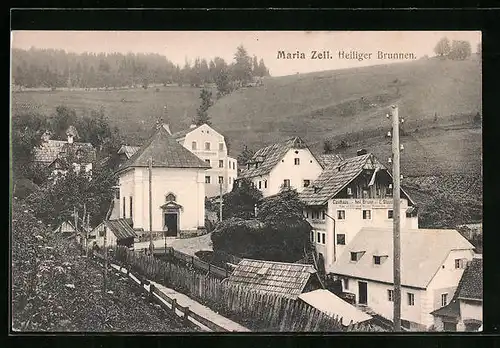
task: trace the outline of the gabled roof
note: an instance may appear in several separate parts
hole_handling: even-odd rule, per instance
[[[432,279],[452,250],[473,250],[474,246],[455,230],[421,229],[401,230],[401,285],[426,289]],[[343,254],[339,256],[331,271],[336,274],[393,284],[393,228],[372,228],[361,229],[347,246]],[[383,250],[389,257],[383,261],[381,265],[374,265],[373,256]],[[351,261],[351,251],[366,251],[357,263]]]
[[[334,163],[336,163],[344,159],[340,154],[322,154],[317,157],[322,166],[325,168]]]
[[[251,178],[257,176],[269,174],[271,171],[285,155],[290,149],[299,148],[304,148],[308,149],[308,147],[300,137],[294,137],[280,143],[276,143],[260,149],[253,155],[252,159],[247,162],[251,164],[250,169],[244,168],[238,176],[238,178]],[[254,165],[256,163],[259,165],[256,169]],[[311,151],[311,153],[314,158],[314,154]],[[322,164],[318,161],[320,165]]]
[[[469,264],[464,272],[462,277],[463,281],[460,288],[456,290],[458,294],[458,299],[466,299],[483,300],[483,264],[482,259],[474,258]]]
[[[348,326],[352,320],[353,323],[361,323],[372,319],[371,316],[358,309],[354,306],[340,298],[331,292],[325,289],[318,289],[310,292],[300,294],[298,298],[307,303],[311,306],[332,317],[338,316],[342,320],[342,325]]]
[[[127,219],[119,218],[121,219],[109,220],[104,221],[105,225],[110,229],[115,236],[116,236],[117,240],[120,240],[128,238],[134,238],[137,236],[134,230],[130,225],[128,220]]]
[[[141,148],[138,146],[136,146],[122,145],[120,149],[118,150],[118,154],[125,154],[128,160],[129,159]]]
[[[345,159],[333,160],[330,163],[323,171],[320,176],[301,192],[299,196],[302,201],[308,205],[323,205],[327,203],[329,199],[333,198],[351,182],[355,179],[365,170],[378,168],[386,172],[392,179],[392,175],[382,163],[372,154],[366,154]],[[407,193],[402,188],[401,190],[408,199],[410,204],[415,204]]]
[[[177,140],[178,140],[185,137],[186,136],[190,133],[203,126],[207,126],[208,127],[221,135],[223,133],[216,128],[211,125],[205,124],[203,124],[192,128],[189,128],[173,133],[172,136],[173,137]]]
[[[152,167],[177,168],[197,168],[208,169],[210,166],[177,142],[167,131],[164,127],[160,127],[146,143],[128,160],[118,169],[117,173],[129,168],[138,167],[148,167],[148,162],[151,157],[153,160]]]
[[[477,259],[475,258],[469,263],[462,276],[452,299],[449,304],[430,313],[435,316],[453,318],[457,318],[461,316],[461,313],[459,299],[473,299],[482,301],[483,294],[482,283],[483,285],[482,266],[482,259]]]
[[[41,146],[34,149],[34,160],[38,162],[49,164],[53,162],[57,159],[61,159],[71,154],[77,154],[77,152],[81,153],[81,157],[80,161],[89,163],[94,161],[96,157],[95,149],[93,147],[90,143],[75,142],[70,144],[66,141],[52,140],[47,140],[49,141],[43,142]]]
[[[307,265],[292,263],[287,263],[247,259],[243,259],[238,264],[231,275],[226,280],[229,284],[233,284],[247,287],[254,290],[259,290],[264,292],[278,294],[296,300],[303,290],[312,275],[317,273],[311,265]]]

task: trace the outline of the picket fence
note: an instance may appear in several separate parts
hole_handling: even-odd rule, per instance
[[[167,259],[163,260],[147,255],[133,252],[123,247],[119,247],[114,254],[115,261],[135,273],[187,295],[223,315],[254,331],[279,332],[329,332],[362,331],[366,332],[381,331],[378,327],[368,323],[355,324],[351,323],[347,326],[342,325],[341,318],[336,315],[329,316],[304,302],[269,293],[262,292],[228,283],[208,272],[204,274],[197,272],[187,264],[173,262]]]

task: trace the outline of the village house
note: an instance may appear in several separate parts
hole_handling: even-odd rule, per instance
[[[191,125],[190,128],[172,134],[168,124],[163,124],[164,129],[175,138],[178,143],[207,163],[210,167],[205,174],[205,193],[208,198],[220,195],[220,185],[222,182],[222,192],[226,193],[231,191],[237,176],[238,171],[236,159],[229,156],[226,142],[224,136],[215,130],[210,125],[204,124],[199,126]],[[141,147],[134,146],[123,145],[118,152],[124,161],[128,159]]]
[[[213,197],[220,194],[220,184],[222,184],[222,193],[226,193],[232,190],[234,183],[237,178],[237,161],[228,155],[227,145],[223,135],[207,124],[198,125],[192,125],[187,129],[171,134],[180,144],[210,165],[211,168],[206,171],[205,176],[205,189],[207,197]]]
[[[441,308],[436,310],[431,313],[434,317],[434,327],[436,331],[479,331],[483,321],[483,274],[482,259],[478,258],[474,258],[467,266],[463,274],[452,300],[448,304]]]
[[[333,157],[319,177],[300,193],[299,198],[308,206],[303,213],[313,228],[310,237],[315,246],[319,261],[324,263],[326,272],[330,271],[336,261],[356,235],[361,228],[370,226],[377,227],[393,227],[392,175],[377,159],[374,155],[361,150],[356,157],[344,159]],[[409,229],[418,229],[418,216],[415,204],[405,191],[401,190],[400,220],[402,228]]]
[[[134,229],[142,229],[146,231],[164,233],[168,236],[178,237],[182,234],[201,234],[205,232],[205,172],[209,165],[179,144],[169,133],[165,127],[159,127],[154,134],[130,159],[120,166],[116,173],[118,180],[120,202],[119,206],[120,218],[132,218]],[[151,173],[151,219],[152,226],[150,226],[149,195],[150,188],[149,177]],[[149,172],[150,160],[152,170]]]
[[[132,222],[128,219],[118,219],[114,220],[105,220],[94,229],[90,234],[90,239],[89,247],[92,247],[94,244],[101,248],[104,246],[104,240],[106,237],[106,246],[108,247],[121,246],[132,247],[134,243],[134,240],[137,236],[130,224]]]
[[[54,233],[58,233],[64,235],[62,236],[67,236],[72,234],[76,234],[80,232],[77,228],[74,227],[74,223],[70,222],[72,221],[67,220],[67,221],[62,222],[57,228],[53,230]]]
[[[281,296],[295,300],[298,299],[300,294],[321,288],[322,287],[316,271],[311,265],[260,260],[242,259],[235,267],[230,276],[222,281],[229,283],[227,284],[246,287],[251,290],[256,290]]]
[[[50,131],[46,131],[42,137],[42,144],[34,149],[34,161],[50,168],[53,175],[65,173],[67,171],[63,168],[65,160],[69,160],[73,166],[75,171],[79,171],[83,167],[85,171],[91,173],[93,163],[96,159],[96,152],[94,148],[90,143],[76,142],[74,140],[79,138],[78,133],[75,127],[70,126],[66,132],[67,140],[63,141],[50,139],[51,135]]]
[[[321,173],[323,169],[322,165],[300,137],[294,137],[283,142],[278,143],[262,148],[255,153],[251,160],[246,163],[246,168],[240,173],[239,178],[245,178],[251,180],[254,186],[260,190],[264,197],[272,196],[278,193],[282,187],[288,187],[293,188],[300,192],[309,186]]]
[[[414,230],[403,228],[401,232],[401,311],[402,327],[411,330],[426,330],[434,323],[432,311],[447,305],[453,297],[468,261],[473,260],[474,246],[455,230],[438,230],[418,229]],[[394,288],[393,283],[393,228],[364,227],[359,231],[329,271],[343,282],[343,292],[352,293],[358,306],[369,312],[374,312],[389,320],[393,319]]]

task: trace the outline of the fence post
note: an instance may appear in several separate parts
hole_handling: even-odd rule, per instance
[[[174,297],[174,299],[172,299],[172,311],[175,316],[176,312],[177,311],[175,311],[177,303],[177,301]]]
[[[154,302],[154,292],[155,288],[154,284],[149,283],[151,284],[150,285],[149,298],[150,302]]]
[[[184,313],[183,320],[185,324],[188,324],[189,322],[189,315],[190,311],[189,307],[185,307],[184,309]]]

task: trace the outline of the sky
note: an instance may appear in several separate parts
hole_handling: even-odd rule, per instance
[[[217,56],[224,58],[228,62],[232,61],[237,46],[243,45],[250,55],[263,59],[272,76],[280,76],[311,72],[391,63],[420,58],[425,55],[434,56],[433,50],[439,39],[445,36],[450,40],[466,40],[470,42],[473,54],[482,37],[480,31],[338,31],[161,31],[13,31],[11,38],[13,48],[28,49],[32,47],[43,48],[63,49],[69,52],[81,53],[85,52],[156,53],[166,56],[170,61],[182,67],[186,60],[193,62],[196,57],[211,59]],[[278,51],[304,53],[306,59],[282,59],[278,57]],[[345,58],[351,52],[372,53],[368,58],[362,60],[342,58],[338,55],[343,53]],[[378,51],[389,53],[407,53],[406,58],[395,60],[386,55],[379,60]],[[313,51],[320,52],[327,51],[331,54],[325,59],[313,59]]]

